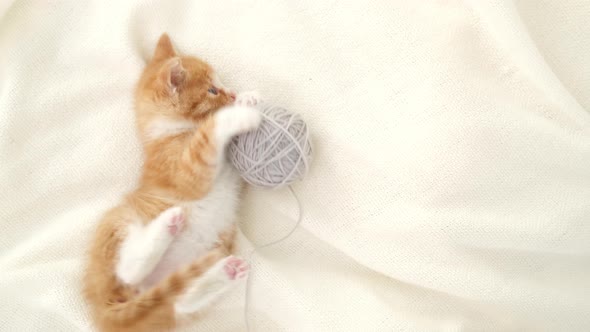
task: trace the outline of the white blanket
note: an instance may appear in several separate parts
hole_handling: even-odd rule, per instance
[[[584,0],[504,1],[290,1],[110,1],[2,0],[0,10],[0,331],[93,331],[86,307],[80,295],[81,262],[89,235],[102,213],[135,185],[142,159],[133,124],[131,91],[161,32],[168,32],[181,52],[201,56],[217,67],[224,82],[238,90],[258,89],[269,101],[304,115],[313,133],[315,156],[309,177],[294,186],[305,209],[302,225],[287,241],[261,251],[252,261],[251,331],[581,331],[590,328],[590,25],[590,3]],[[240,223],[244,233],[238,241],[242,252],[286,234],[297,218],[296,202],[287,191],[250,190],[245,197]],[[243,331],[244,284],[225,297],[187,330],[212,331]]]

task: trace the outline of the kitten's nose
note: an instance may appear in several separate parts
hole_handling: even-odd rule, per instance
[[[229,95],[233,102],[234,101],[236,100],[236,93],[232,92],[230,92]]]

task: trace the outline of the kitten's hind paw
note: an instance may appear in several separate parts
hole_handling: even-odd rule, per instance
[[[184,211],[181,207],[173,207],[168,209],[161,214],[158,219],[162,220],[163,223],[167,229],[168,233],[173,236],[175,236],[180,233],[184,227],[185,223],[185,219],[186,219]]]
[[[225,262],[224,269],[226,274],[230,280],[242,279],[247,275],[249,270],[249,266],[247,262],[239,257],[229,256]]]
[[[213,266],[203,275],[199,278],[195,279],[183,295],[181,295],[175,304],[175,309],[177,313],[181,314],[197,312],[208,305],[228,290],[246,276],[249,268],[247,263],[243,259],[232,256],[229,256],[217,262],[214,266]]]

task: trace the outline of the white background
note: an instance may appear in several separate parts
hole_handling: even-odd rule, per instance
[[[251,315],[252,331],[584,331],[590,326],[590,3],[583,0],[553,1],[289,1],[108,1],[4,0],[0,5],[0,315],[1,331],[91,331],[87,309],[80,295],[82,259],[88,237],[102,213],[134,186],[142,159],[132,119],[132,94],[135,83],[161,32],[168,32],[180,51],[200,56],[216,67],[226,84],[240,90],[258,89],[269,101],[302,114],[312,129],[315,151],[311,174],[294,188],[303,202],[304,220],[297,232],[284,243],[264,250],[253,259]],[[240,217],[242,251],[282,236],[293,224],[297,215],[295,202],[287,191],[248,191]],[[223,299],[188,330],[243,331],[244,286]]]

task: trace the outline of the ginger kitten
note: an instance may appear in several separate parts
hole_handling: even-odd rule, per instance
[[[93,318],[101,331],[159,331],[173,329],[179,318],[200,311],[247,274],[248,266],[242,259],[230,256],[235,231],[234,218],[242,183],[237,173],[227,164],[224,154],[226,145],[235,135],[255,129],[261,121],[260,113],[250,106],[259,102],[255,94],[243,94],[238,97],[223,86],[210,66],[197,58],[177,55],[168,36],[163,34],[158,43],[153,57],[146,67],[138,83],[135,99],[136,121],[144,149],[145,160],[138,188],[127,196],[119,205],[107,212],[99,224],[89,251],[89,257],[84,280],[84,294],[91,307]]]

